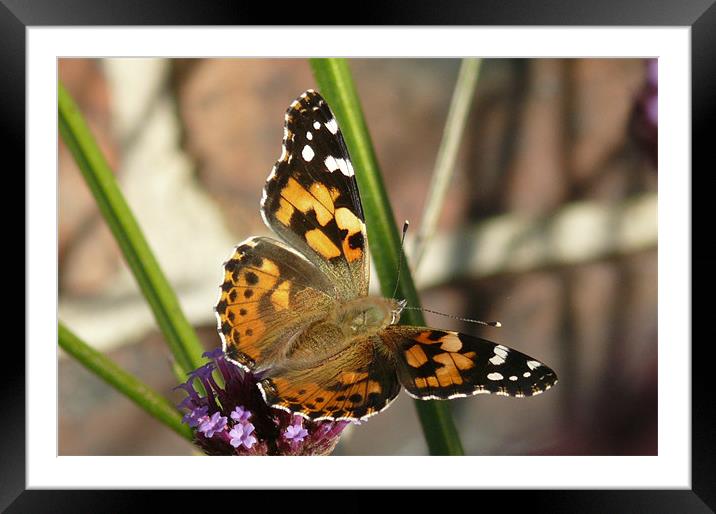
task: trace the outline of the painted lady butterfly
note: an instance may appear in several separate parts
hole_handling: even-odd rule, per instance
[[[282,154],[269,175],[261,201],[261,213],[266,223],[284,242],[266,237],[252,237],[239,244],[224,266],[224,280],[216,312],[224,350],[232,361],[260,376],[259,386],[267,404],[314,420],[365,419],[385,409],[397,396],[402,385],[410,396],[421,399],[449,399],[484,393],[521,397],[539,394],[558,382],[555,373],[545,365],[511,348],[461,333],[422,327],[396,325],[406,302],[368,295],[369,270],[368,243],[361,201],[349,155],[338,124],[327,103],[317,92],[309,90],[296,99],[286,112]]]

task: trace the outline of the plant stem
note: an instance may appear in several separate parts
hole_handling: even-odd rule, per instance
[[[98,146],[77,106],[63,85],[58,83],[59,128],[62,138],[74,157],[142,292],[148,302],[172,352],[180,368],[186,373],[201,366],[205,361],[201,356],[203,348],[195,332],[183,313],[177,297],[160,267],[141,230],[119,188],[113,173]]]
[[[383,294],[391,297],[396,279],[397,265],[401,256],[400,238],[363,115],[358,97],[348,64],[345,59],[311,59],[311,66],[319,88],[334,112],[349,149],[360,191],[368,228],[369,243]],[[447,403],[416,400],[416,407],[430,453],[434,455],[462,455],[464,452]],[[408,266],[404,266],[399,279],[397,296],[407,300],[409,305],[419,307],[420,303]],[[422,327],[425,323],[422,314],[416,310],[403,311],[401,322]]]
[[[74,334],[60,322],[58,326],[58,338],[59,346],[78,361],[85,367],[122,393],[152,416],[184,438],[191,442],[193,437],[191,428],[181,422],[182,414],[165,398],[135,377],[122,369],[110,359],[92,348]]]
[[[411,254],[411,259],[414,271],[418,269],[428,243],[435,232],[450,183],[454,174],[459,149],[475,94],[476,87],[480,71],[481,59],[467,58],[462,60],[451,102],[440,146],[438,152],[434,171],[428,191],[428,197],[419,229],[415,239]]]

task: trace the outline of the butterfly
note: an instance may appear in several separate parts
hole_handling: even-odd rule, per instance
[[[259,377],[258,386],[267,405],[315,420],[363,420],[387,408],[403,386],[409,395],[422,400],[458,398],[483,393],[520,397],[540,394],[558,382],[555,373],[546,365],[509,347],[458,332],[397,324],[406,301],[368,295],[369,259],[365,219],[354,171],[343,136],[331,109],[319,93],[309,89],[294,101],[286,111],[282,153],[269,174],[259,206],[264,222],[281,238],[250,237],[235,248],[229,260],[224,263],[224,277],[215,311],[224,351],[230,360]]]

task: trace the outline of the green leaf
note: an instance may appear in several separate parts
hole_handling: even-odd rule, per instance
[[[311,59],[311,66],[320,92],[326,99],[337,118],[348,147],[360,191],[368,229],[369,244],[383,295],[389,297],[393,295],[401,249],[399,233],[385,188],[348,64],[345,59]],[[416,400],[416,407],[430,453],[434,455],[462,455],[464,452],[447,403],[443,402]],[[409,306],[420,307],[419,299],[409,270],[403,266],[397,291],[397,297],[407,299]],[[416,310],[409,310],[402,313],[401,323],[424,326],[425,322],[421,312]]]
[[[201,366],[205,361],[201,356],[203,348],[195,332],[183,313],[177,297],[161,269],[138,224],[121,193],[114,175],[93,137],[83,117],[72,98],[61,83],[58,83],[59,129],[61,136],[77,163],[143,294],[147,300],[173,354],[182,371],[186,373]]]
[[[60,322],[58,326],[58,345],[89,370],[126,396],[149,414],[187,440],[192,441],[193,437],[192,430],[181,421],[182,417],[181,413],[165,398],[135,377],[122,369],[110,359],[92,348],[73,333]]]

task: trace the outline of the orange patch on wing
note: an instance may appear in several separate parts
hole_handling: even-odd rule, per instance
[[[279,208],[275,214],[276,218],[285,226],[290,226],[290,221],[293,214],[295,210],[293,206],[289,202],[283,198],[279,198]]]
[[[340,191],[336,188],[330,188],[330,195],[333,202],[340,196]]]
[[[277,264],[269,259],[263,259],[262,264],[259,270],[265,273],[276,276],[281,275]]]
[[[310,192],[303,187],[299,182],[292,178],[289,178],[286,185],[281,191],[281,196],[296,208],[305,214],[312,209],[316,214],[316,218],[323,227],[333,218],[333,202],[331,199],[330,193],[324,185],[319,183],[313,184]]]
[[[457,335],[449,333],[440,340],[441,344],[441,349],[450,352],[455,352],[459,351],[462,347],[462,343]]]
[[[273,305],[279,308],[284,309],[288,309],[289,305],[289,294],[291,283],[288,279],[279,284],[271,295],[271,301]]]
[[[310,188],[310,192],[320,203],[323,208],[332,215],[328,218],[322,218],[318,216],[318,209],[317,212],[317,218],[320,224],[325,226],[332,218],[335,211],[333,192],[327,188],[324,184],[316,182]]]
[[[439,339],[436,340],[430,339],[432,332],[428,331],[422,331],[414,338],[418,342],[431,345],[437,344],[441,344],[441,349],[450,352],[457,352],[463,347],[462,343],[457,335],[449,332],[444,335]]]
[[[441,386],[456,384],[462,384],[463,380],[459,370],[462,369],[468,369],[474,365],[470,360],[459,354],[455,354],[451,355],[446,353],[447,354],[439,354],[433,357],[433,360],[443,365],[442,367],[437,368],[436,375]],[[462,360],[455,359],[459,356]],[[465,368],[461,366],[469,366]]]
[[[368,372],[360,372],[346,371],[341,374],[339,379],[343,384],[348,385],[354,384],[358,382],[362,381],[368,378]]]
[[[423,331],[418,334],[414,339],[415,339],[415,341],[430,345],[435,344],[441,342],[438,340],[439,341],[428,339],[432,332],[428,331]]]
[[[439,383],[442,387],[449,386],[455,384],[457,385],[462,384],[463,380],[456,367],[454,366],[449,367],[436,368],[436,376]]]
[[[407,361],[410,366],[417,368],[423,365],[423,364],[429,360],[420,345],[417,344],[405,351],[405,356]]]
[[[415,377],[414,382],[417,387],[422,389],[430,387],[438,387],[439,385],[438,379],[434,376],[430,376],[426,378],[420,377]]]
[[[446,366],[451,366],[456,367],[460,370],[467,370],[473,368],[475,365],[473,361],[468,357],[464,355],[457,353],[451,354],[440,354],[435,356],[434,360]]]
[[[340,256],[341,252],[331,240],[319,229],[313,229],[305,233],[305,237],[308,245],[324,258],[328,259]]]
[[[361,232],[363,224],[359,218],[349,209],[345,207],[341,207],[335,211],[336,222],[339,228],[348,230],[350,234],[358,232]]]
[[[362,233],[363,229],[363,223],[350,209],[343,207],[336,209],[335,214],[336,224],[340,229],[349,231],[342,243],[343,252],[349,262],[352,262],[363,257],[363,250],[360,248],[351,248],[349,242],[350,237],[357,233]]]

